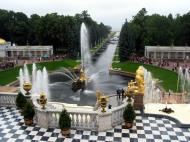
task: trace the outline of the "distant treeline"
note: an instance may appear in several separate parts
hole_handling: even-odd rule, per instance
[[[190,46],[190,12],[186,14],[180,16],[179,14],[175,16],[175,19],[170,13],[168,16],[164,16],[157,14],[150,15],[146,15],[147,12],[145,8],[143,8],[137,13],[130,22],[126,20],[122,27],[120,35],[119,45],[120,49],[119,52],[120,56],[120,60],[123,61],[127,60],[132,54],[144,55],[144,47],[145,45],[149,45],[156,46],[154,45],[167,46],[173,45],[178,46]]]
[[[74,16],[69,16],[59,15],[56,13],[46,14],[45,16],[41,16],[34,14],[29,17],[27,17],[24,13],[20,12],[16,12],[4,10],[0,10],[0,37],[5,39],[5,40],[9,41],[18,45],[27,45],[25,44],[34,45],[53,45],[55,54],[61,52],[65,54],[69,54],[70,56],[75,57],[80,53],[80,28],[82,21],[86,24],[89,30],[90,38],[90,44],[93,48],[97,43],[101,42],[101,40],[107,36],[111,29],[110,27],[105,25],[102,23],[99,24],[91,18],[87,11],[83,11],[81,14],[77,14]]]

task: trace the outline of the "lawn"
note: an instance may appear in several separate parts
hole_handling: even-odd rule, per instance
[[[37,67],[38,69],[42,69],[44,66],[49,71],[53,71],[62,67],[71,68],[75,67],[78,63],[74,60],[68,59],[66,59],[62,61],[47,62],[37,63]],[[0,85],[5,85],[12,82],[16,80],[16,77],[20,76],[19,75],[19,69],[22,67],[16,67],[8,70],[2,71],[0,71]],[[30,71],[32,67],[32,65],[31,64],[29,65],[27,65],[29,69]]]
[[[135,72],[140,65],[143,65],[146,69],[152,73],[153,77],[160,80],[161,81],[160,84],[166,91],[172,90],[172,91],[176,92],[178,75],[175,72],[161,68],[150,65],[148,65],[137,63],[131,62],[127,61],[129,62],[119,63],[114,63],[112,64],[113,68],[121,68],[121,70],[133,73],[135,73]]]

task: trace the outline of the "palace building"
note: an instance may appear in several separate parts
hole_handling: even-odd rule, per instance
[[[53,46],[32,46],[28,45],[24,46],[11,46],[11,43],[10,42],[6,42],[4,39],[0,38],[0,58],[9,57],[14,58],[19,57],[23,58],[22,57],[26,58],[43,57],[49,57],[53,55]]]
[[[190,47],[186,46],[145,46],[145,57],[155,59],[189,59],[190,55]]]

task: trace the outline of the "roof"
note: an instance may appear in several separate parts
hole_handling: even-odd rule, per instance
[[[2,45],[6,44],[6,41],[4,39],[0,38],[0,45]]]
[[[168,52],[166,51],[171,52],[173,51],[174,52],[179,52],[190,51],[190,47],[188,46],[145,46],[145,49],[148,51],[159,51],[157,52],[162,51]]]

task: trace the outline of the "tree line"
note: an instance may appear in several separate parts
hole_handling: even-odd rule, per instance
[[[110,27],[105,25],[102,23],[99,24],[91,18],[87,11],[83,11],[81,14],[77,14],[74,16],[69,16],[59,15],[56,13],[46,14],[45,16],[41,16],[37,14],[34,14],[29,17],[25,14],[21,12],[17,12],[4,10],[0,9],[0,37],[5,39],[5,40],[18,45],[27,45],[25,44],[34,45],[53,45],[54,51],[55,54],[62,53],[67,54],[71,57],[77,57],[80,52],[80,28],[82,21],[86,24],[89,30],[90,40],[89,44],[93,47],[97,44],[101,42],[103,38],[107,37],[107,36],[111,29]]]
[[[120,61],[124,61],[129,59],[131,55],[136,54],[142,56],[144,55],[144,46],[147,45],[154,46],[158,45],[163,46],[172,46],[170,45],[179,46],[190,46],[190,11],[186,14],[182,15],[177,14],[175,17],[171,14],[167,16],[159,15],[160,14],[147,15],[147,12],[145,8],[142,8],[133,18],[130,22],[126,20],[122,27],[120,34],[119,45],[119,49]]]

